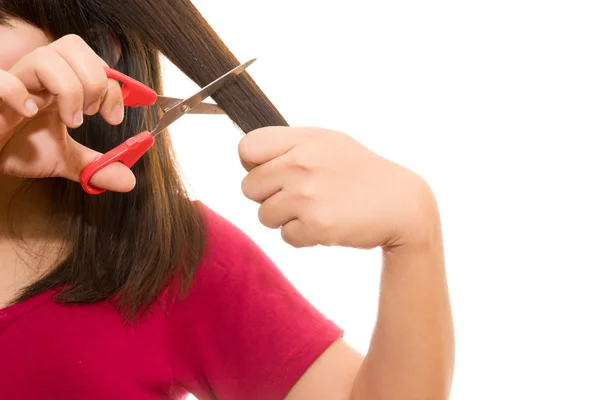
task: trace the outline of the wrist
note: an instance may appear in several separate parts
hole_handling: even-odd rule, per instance
[[[382,247],[382,252],[383,266],[385,271],[392,272],[410,273],[409,271],[419,270],[424,269],[437,268],[444,265],[444,252],[442,234],[432,234],[425,237],[416,238],[413,240],[399,245]]]
[[[427,182],[415,174],[414,177],[417,178],[411,186],[402,188],[404,192],[398,203],[400,212],[398,216],[394,219],[392,232],[389,239],[382,247],[383,251],[387,253],[405,252],[415,250],[421,251],[436,248],[441,244],[442,238],[441,220],[436,198],[433,192]],[[408,202],[406,198],[406,193],[411,193],[409,200]]]

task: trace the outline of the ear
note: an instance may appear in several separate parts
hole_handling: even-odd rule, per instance
[[[109,28],[102,26],[96,26],[90,29],[89,34],[91,41],[96,48],[100,57],[102,57],[109,66],[115,67],[122,57],[122,48],[120,40],[117,34]]]
[[[112,40],[112,44],[114,59],[114,63],[116,64],[120,61],[122,54],[122,46],[120,41],[117,35],[111,29],[110,33],[110,37]]]

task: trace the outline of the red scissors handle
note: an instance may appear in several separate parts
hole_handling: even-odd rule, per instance
[[[145,131],[127,140],[116,148],[101,156],[85,167],[80,176],[80,184],[88,194],[99,194],[105,192],[105,190],[94,187],[88,183],[96,173],[111,163],[120,162],[129,167],[133,166],[154,143],[154,136],[150,132]],[[201,102],[236,76],[240,74],[256,60],[253,59],[235,68],[203,88],[203,89],[183,102],[180,107],[176,107],[165,112],[166,117],[157,125],[152,132],[158,134],[179,118],[198,106]],[[122,84],[122,91],[125,106],[133,107],[153,105],[159,98],[155,91],[139,82],[117,71],[106,68],[108,78],[119,80]]]
[[[118,146],[106,153],[100,156],[84,168],[80,175],[80,183],[85,192],[94,195],[104,193],[106,190],[95,187],[89,182],[94,175],[108,165],[116,162],[120,162],[130,168],[138,161],[155,142],[154,138],[147,130],[127,140]],[[117,80],[122,83],[123,104],[127,107],[136,107],[153,105],[157,100],[157,93],[147,86],[118,71],[105,67],[105,70],[108,78]]]
[[[130,168],[145,154],[147,150],[151,148],[155,141],[153,136],[147,130],[127,140],[118,146],[106,153],[100,156],[84,168],[80,175],[80,182],[83,189],[89,194],[96,195],[105,192],[106,190],[95,187],[89,183],[92,177],[99,171],[106,167],[106,166],[115,162],[120,162]]]
[[[148,150],[154,143],[154,137],[147,130],[133,137],[128,139],[107,153],[100,156],[86,166],[81,173],[80,177],[81,187],[89,194],[100,194],[107,191],[90,185],[90,179],[99,171],[108,165],[116,162],[120,162],[131,168]]]
[[[107,67],[104,68],[108,78],[117,80],[122,83],[122,90],[124,106],[129,107],[149,106],[154,104],[157,100],[158,97],[156,92],[147,86],[136,80],[120,72]]]

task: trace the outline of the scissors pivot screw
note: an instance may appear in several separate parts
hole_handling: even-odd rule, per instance
[[[197,93],[187,99],[166,108],[162,117],[152,131],[144,131],[132,137],[90,163],[84,168],[80,175],[80,182],[83,189],[89,194],[96,195],[107,191],[90,185],[90,181],[96,173],[111,163],[120,162],[128,167],[132,167],[155,143],[155,137],[177,120],[202,105],[212,108],[219,108],[215,105],[210,105],[202,102],[244,71],[244,70],[256,60],[253,59],[231,70],[206,86]],[[108,78],[122,82],[123,104],[127,107],[150,106],[163,99],[152,89],[124,74],[106,67],[105,70]]]

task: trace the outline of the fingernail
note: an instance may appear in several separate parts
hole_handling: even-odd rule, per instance
[[[81,108],[74,116],[73,120],[73,124],[77,126],[80,126],[83,122],[83,111]]]
[[[111,121],[116,122],[121,122],[124,116],[123,113],[124,112],[123,108],[121,104],[116,104],[111,112],[110,117]]]
[[[95,114],[99,111],[101,100],[100,98],[99,100],[98,100],[91,104],[86,108],[85,112],[87,115],[91,115]]]
[[[28,99],[25,104],[24,107],[25,107],[25,111],[30,115],[34,115],[38,112],[38,108],[36,102],[32,99]]]

